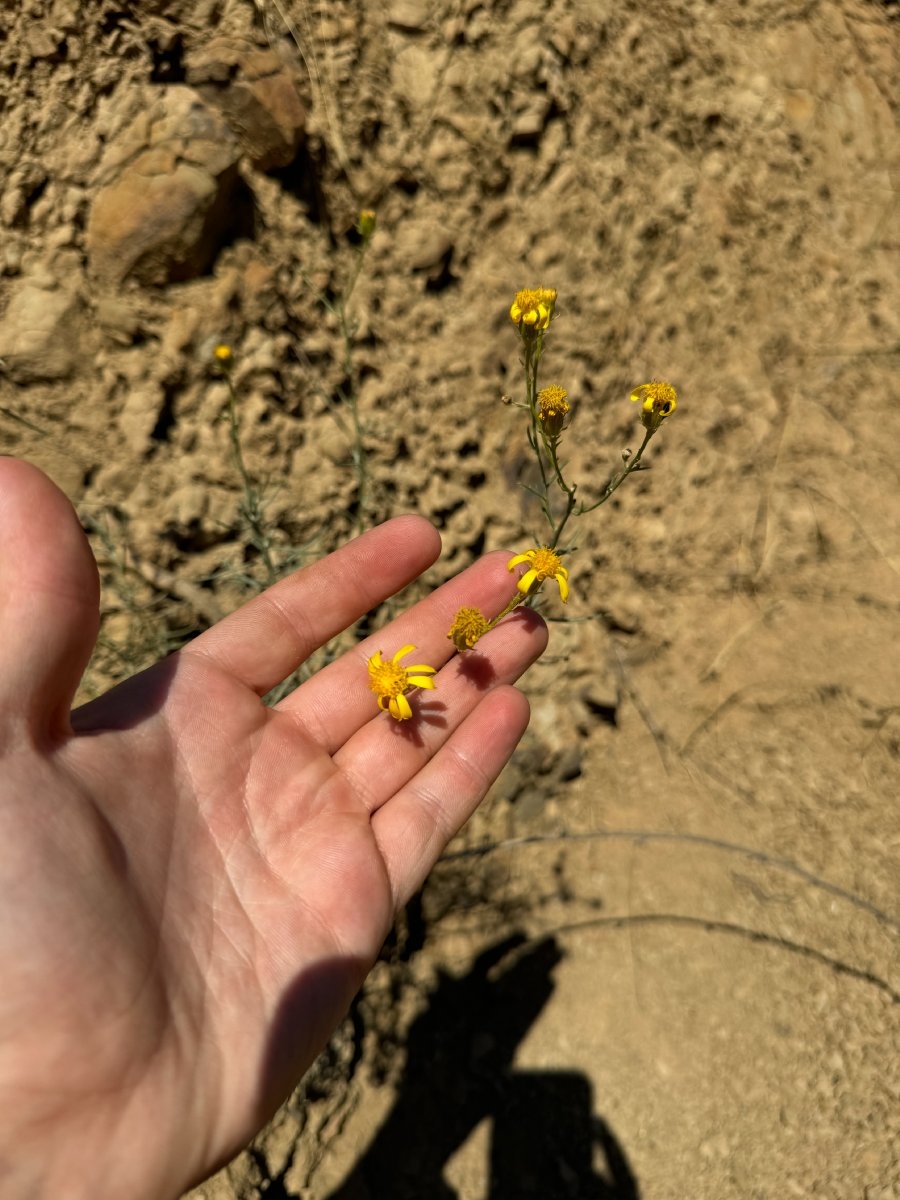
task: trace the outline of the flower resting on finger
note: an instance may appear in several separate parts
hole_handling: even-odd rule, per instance
[[[415,645],[409,644],[397,651],[389,661],[383,660],[381,651],[377,651],[367,660],[370,679],[370,689],[376,694],[378,706],[397,720],[411,719],[413,713],[405,693],[411,688],[435,689],[435,684],[431,676],[435,674],[435,668],[425,664],[418,664],[407,667],[401,666],[399,660],[415,649]]]
[[[467,649],[472,649],[480,638],[492,627],[479,608],[471,607],[462,607],[456,613],[447,636],[452,640],[457,650],[461,652]]]
[[[520,563],[529,563],[529,568],[518,581],[517,590],[526,596],[533,594],[547,578],[554,578],[558,585],[562,602],[566,603],[569,595],[568,572],[562,565],[560,557],[547,546],[529,550],[510,559],[507,565],[510,572]]]
[[[540,288],[524,289],[517,292],[510,310],[510,318],[523,334],[531,332],[540,332],[547,329],[553,317],[557,293],[556,289]]]
[[[672,385],[663,381],[655,380],[635,388],[630,395],[631,402],[640,402],[642,407],[641,418],[642,423],[647,430],[655,431],[666,417],[673,413],[677,407],[677,393]]]

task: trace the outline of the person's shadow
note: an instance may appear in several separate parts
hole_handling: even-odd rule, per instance
[[[553,938],[529,946],[522,935],[514,935],[485,950],[464,977],[442,976],[425,1012],[412,1024],[407,1041],[407,1068],[392,1109],[349,1177],[329,1195],[328,1200],[454,1200],[457,1194],[444,1179],[444,1166],[484,1118],[491,1118],[489,1200],[639,1200],[638,1185],[620,1146],[606,1124],[594,1114],[590,1080],[576,1071],[521,1071],[511,1066],[517,1047],[553,993],[552,973],[562,954]]]

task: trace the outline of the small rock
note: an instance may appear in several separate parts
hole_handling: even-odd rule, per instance
[[[204,484],[189,481],[169,492],[163,504],[163,516],[167,525],[174,530],[185,534],[199,526],[207,516],[210,502],[210,489]]]
[[[119,145],[112,147],[100,169],[113,177],[94,199],[87,230],[87,244],[91,273],[102,282],[116,286],[131,276],[148,285],[194,278],[208,268],[235,219],[234,196],[238,181],[240,146],[222,119],[189,88],[178,86],[166,90],[153,107],[122,134]]]
[[[9,241],[0,248],[0,273],[9,276],[15,276],[21,273],[24,254],[24,246],[20,243]]]
[[[241,280],[242,306],[246,318],[251,321],[260,321],[273,302],[273,284],[275,277],[275,271],[271,266],[253,257],[245,266]]]
[[[59,34],[42,27],[36,22],[27,34],[27,46],[32,59],[37,60],[55,58],[59,53],[62,39]]]
[[[46,238],[45,243],[47,249],[51,251],[71,247],[76,242],[76,231],[73,223],[64,223],[49,233]]]
[[[255,166],[263,171],[286,167],[294,160],[305,136],[306,115],[294,78],[277,54],[270,50],[257,48],[237,39],[221,37],[211,41],[188,58],[186,78],[208,104],[213,105],[220,111]]]
[[[10,181],[0,198],[0,224],[8,228],[12,227],[23,222],[27,207],[22,188],[14,186]]]
[[[135,455],[145,455],[151,444],[153,430],[156,427],[164,402],[161,390],[156,384],[130,390],[118,418],[118,426],[124,442]]]
[[[388,11],[388,23],[396,28],[409,32],[419,32],[427,25],[430,15],[430,0],[393,0]]]
[[[412,109],[417,111],[432,103],[439,77],[440,60],[435,51],[421,45],[409,45],[398,53],[394,59],[391,71],[391,84],[397,94],[405,99]]]
[[[598,720],[614,727],[618,725],[618,710],[620,699],[614,679],[595,679],[581,691],[581,698],[589,713]]]
[[[131,307],[113,295],[100,297],[97,303],[95,313],[96,320],[101,329],[116,342],[123,345],[128,345],[133,343],[141,326],[141,318]]]
[[[24,162],[12,171],[0,200],[0,220],[7,227],[27,224],[30,204],[40,195],[47,183],[48,174],[45,168],[36,162]]]
[[[552,105],[550,97],[543,94],[533,98],[525,109],[516,115],[513,122],[511,141],[512,145],[530,145],[538,142],[547,123]]]
[[[408,221],[398,227],[396,239],[396,250],[399,260],[410,270],[432,273],[443,268],[452,253],[454,243],[445,227],[437,221],[429,218],[422,218]]]
[[[316,440],[316,449],[331,462],[338,466],[344,466],[349,464],[351,460],[351,447],[346,435],[335,425],[320,432]]]
[[[557,777],[563,782],[569,782],[581,776],[583,767],[583,752],[581,746],[572,746],[561,753],[556,768]]]
[[[83,330],[83,304],[77,291],[59,286],[42,275],[29,277],[22,281],[13,293],[0,325],[0,356],[6,374],[17,384],[66,379],[73,373],[78,356],[80,336]]]

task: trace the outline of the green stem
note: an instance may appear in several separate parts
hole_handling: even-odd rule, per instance
[[[543,333],[523,337],[525,352],[525,362],[526,402],[530,415],[529,442],[536,456],[541,476],[541,491],[539,495],[542,511],[551,529],[555,526],[549,499],[550,484],[541,447],[543,440],[541,434],[537,403],[539,365],[542,351]]]
[[[544,443],[554,471],[557,484],[566,497],[566,508],[561,518],[555,524],[551,522],[552,535],[549,548],[555,550],[559,543],[563,531],[575,507],[577,484],[568,484],[564,478],[558,457],[558,436],[549,438]]]
[[[336,305],[343,341],[343,370],[348,383],[348,391],[341,390],[341,396],[350,413],[353,433],[351,456],[357,483],[357,532],[363,532],[365,525],[365,513],[368,497],[368,476],[363,426],[359,416],[358,399],[358,373],[353,355],[353,335],[355,331],[350,322],[347,311],[348,305],[360,275],[369,241],[365,240],[358,248],[354,267]]]
[[[511,600],[506,606],[493,620],[488,623],[488,630],[493,629],[498,624],[517,607],[525,603],[527,597],[523,596],[517,589]]]
[[[642,443],[638,450],[621,471],[609,481],[599,499],[594,503],[588,506],[583,506],[579,511],[579,515],[593,511],[607,500],[618,488],[630,474],[638,468],[644,451],[655,431],[646,429]]]
[[[549,544],[549,549],[556,550],[562,535],[564,529],[575,508],[575,488],[573,487],[571,491],[567,493],[567,504],[566,509],[556,526]]]
[[[258,490],[246,467],[240,437],[237,410],[237,397],[231,373],[229,369],[225,374],[229,397],[228,409],[229,419],[229,434],[234,460],[240,476],[244,494],[241,511],[251,532],[251,541],[262,557],[266,569],[268,585],[274,584],[278,577],[277,571],[271,555],[270,540],[266,529]]]

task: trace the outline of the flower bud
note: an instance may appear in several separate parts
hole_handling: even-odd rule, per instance
[[[567,399],[567,391],[559,385],[551,385],[544,388],[538,393],[537,402],[537,415],[542,427],[551,438],[557,438],[565,427],[566,418],[570,411]]]

